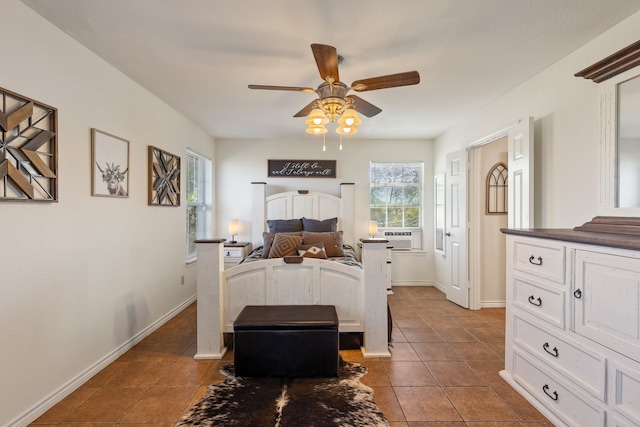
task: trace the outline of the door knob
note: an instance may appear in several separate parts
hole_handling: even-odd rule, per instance
[[[451,233],[450,232],[446,232],[445,235],[445,236],[450,237],[451,235]]]

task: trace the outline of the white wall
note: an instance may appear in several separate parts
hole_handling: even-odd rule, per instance
[[[132,338],[195,296],[195,277],[185,265],[185,207],[147,207],[147,145],[153,145],[183,157],[188,146],[214,159],[213,139],[162,102],[50,24],[17,0],[3,0],[0,6],[2,51],[0,87],[58,108],[59,174],[59,203],[0,202],[0,404],[0,425],[23,424],[53,400],[61,397],[58,392],[78,385],[76,380]],[[91,196],[90,128],[97,128],[130,141],[130,198],[118,199]],[[181,287],[180,278],[187,275],[187,283]]]
[[[305,135],[302,122],[300,138],[296,140],[216,140],[216,179],[219,184],[216,188],[218,237],[229,239],[227,223],[230,218],[238,218],[240,227],[238,241],[251,241],[251,181],[266,182],[268,194],[301,189],[330,193],[339,196],[339,183],[355,183],[355,239],[367,237],[369,216],[369,162],[399,162],[424,161],[424,194],[423,231],[423,247],[429,250],[424,256],[423,274],[428,277],[424,280],[432,280],[433,215],[433,142],[429,140],[350,140],[343,137],[343,151],[338,150],[337,136],[327,133],[327,152],[322,152],[322,138]],[[336,160],[337,178],[267,178],[267,159],[281,159]]]
[[[445,157],[447,152],[454,151],[528,116],[534,117],[536,177],[535,182],[535,226],[540,227],[561,227],[568,228],[580,225],[597,214],[598,169],[599,165],[598,150],[599,97],[597,84],[581,78],[573,77],[575,73],[637,40],[640,26],[640,13],[636,13],[594,40],[461,122],[436,139],[434,150],[435,174],[445,171]],[[443,259],[436,257],[437,279],[439,283],[449,283]]]

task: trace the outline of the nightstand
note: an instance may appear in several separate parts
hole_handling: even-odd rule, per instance
[[[251,246],[250,242],[234,242],[236,243],[224,242],[224,259],[225,269],[233,266],[238,264],[242,259],[249,255],[251,250]]]

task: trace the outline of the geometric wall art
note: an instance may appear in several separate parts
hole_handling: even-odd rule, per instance
[[[58,202],[58,187],[57,170],[58,156],[57,133],[57,109],[42,103],[0,88],[0,201]]]
[[[148,170],[149,174],[148,191],[148,204],[155,206],[180,206],[180,157],[153,146],[148,146]]]
[[[127,198],[129,195],[129,141],[96,129],[91,128],[92,152],[92,195],[106,197]]]

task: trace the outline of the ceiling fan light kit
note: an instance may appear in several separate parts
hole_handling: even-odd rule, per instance
[[[309,114],[308,118],[305,121],[306,124],[311,125],[323,125],[328,124],[329,120],[326,116],[323,110],[319,108],[314,108]]]
[[[311,124],[307,127],[306,131],[307,133],[317,135],[324,134],[328,132],[327,128],[323,124],[317,125]]]
[[[341,135],[352,135],[358,132],[357,128],[362,122],[357,113],[372,117],[380,113],[381,109],[357,96],[347,94],[351,89],[358,92],[418,84],[420,81],[419,72],[412,71],[358,80],[356,80],[349,86],[339,80],[338,65],[342,63],[342,58],[338,55],[335,47],[321,44],[310,44],[321,77],[324,81],[315,90],[307,87],[276,86],[266,85],[249,85],[249,89],[283,90],[305,92],[315,92],[319,98],[310,103],[297,113],[293,117],[307,117],[305,122],[308,126],[305,132],[318,135],[328,133],[325,124],[338,121],[337,133]]]
[[[349,126],[340,125],[336,130],[336,133],[347,136],[350,135],[356,134],[358,131],[356,127],[354,126],[349,127]]]

